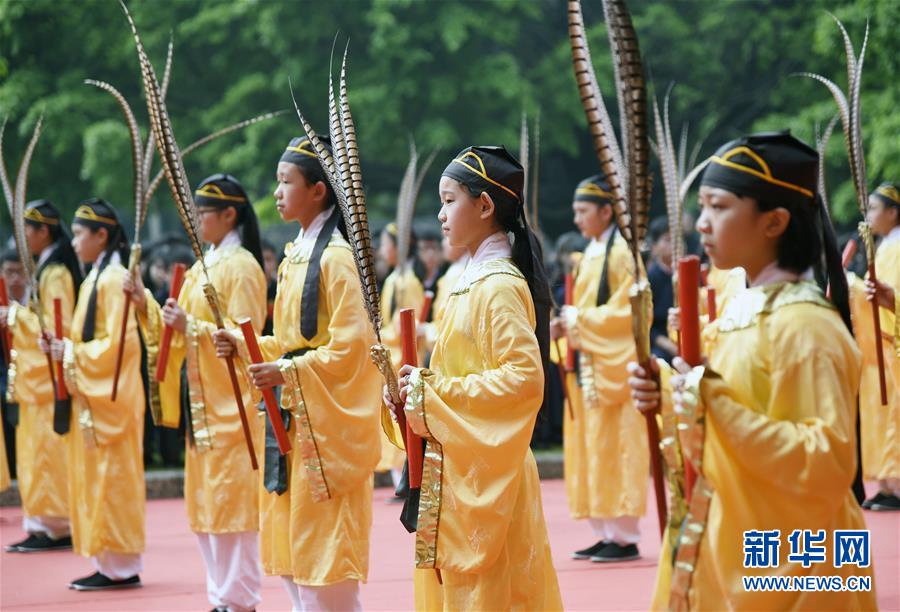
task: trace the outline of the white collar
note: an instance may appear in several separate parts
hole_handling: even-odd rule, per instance
[[[37,263],[37,268],[39,268],[47,261],[54,251],[56,247],[56,243],[52,243],[43,249],[39,256]]]
[[[882,240],[882,245],[889,244],[900,241],[900,225],[896,225]]]
[[[237,229],[232,229],[220,242],[218,245],[210,245],[204,257],[205,265],[212,265],[220,259],[225,251],[237,246],[241,246],[241,238]]]
[[[105,259],[108,251],[103,251],[100,256],[97,260],[92,268],[99,271],[99,270]],[[109,261],[110,265],[115,264],[121,264],[121,259],[120,255],[118,251],[113,251]]]
[[[595,257],[605,252],[607,242],[611,239],[615,226],[613,221],[601,235],[599,238],[592,239],[586,248],[584,253],[585,257]]]
[[[332,214],[337,214],[336,206],[332,206],[320,213],[306,228],[302,226],[290,250],[289,255],[302,254],[311,254],[312,250],[319,235],[326,222],[331,218]],[[334,232],[340,232],[336,226]]]
[[[454,287],[454,291],[467,287],[477,276],[479,266],[490,261],[512,257],[512,248],[508,237],[506,233],[502,231],[498,231],[485,239],[478,247],[475,253],[468,262],[465,269],[457,281]]]

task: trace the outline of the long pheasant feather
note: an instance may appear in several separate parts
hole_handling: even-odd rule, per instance
[[[622,157],[594,72],[584,26],[580,0],[568,0],[568,19],[570,43],[576,80],[592,138],[593,145],[603,172],[611,188],[613,195],[613,205],[619,230],[627,240],[632,240],[631,221],[624,188],[625,173],[622,163]]]
[[[180,152],[183,159],[199,148],[217,139],[233,132],[279,116],[290,111],[285,110],[273,112],[267,113],[234,124],[207,135],[191,143]],[[148,203],[165,177],[164,170],[160,170],[149,183],[146,187],[145,199]],[[144,213],[146,216],[146,207]]]
[[[99,80],[86,79],[85,83],[97,87],[110,93],[116,101],[124,116],[125,122],[130,135],[133,170],[133,182],[135,214],[135,240],[137,240],[142,222],[145,215],[145,208],[146,202],[144,195],[143,158],[141,136],[137,122],[130,106],[122,94],[111,84]]]
[[[14,193],[7,173],[5,160],[3,154],[3,137],[7,121],[5,116],[3,120],[0,124],[0,183],[2,183],[2,188],[7,205],[8,210],[12,219],[14,199]]]

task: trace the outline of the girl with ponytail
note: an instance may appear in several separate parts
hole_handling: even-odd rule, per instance
[[[68,586],[79,591],[139,587],[144,545],[144,508],[145,490],[142,447],[145,404],[145,389],[141,374],[142,347],[135,319],[128,320],[117,400],[110,400],[124,306],[121,292],[123,279],[128,275],[123,263],[128,254],[128,242],[116,210],[105,200],[93,198],[81,203],[76,211],[72,226],[74,250],[82,264],[91,264],[91,270],[80,287],[71,325],[70,337],[64,340],[54,339],[51,348],[55,359],[63,359],[67,389],[72,398],[73,422],[78,424],[69,464],[71,524],[73,548],[76,553],[90,557],[97,572],[73,582]]]
[[[445,304],[429,369],[404,367],[400,371],[401,393],[407,422],[427,442],[417,526],[416,567],[440,569],[441,584],[435,572],[416,572],[416,600],[429,609],[562,609],[541,505],[537,469],[528,443],[544,396],[549,343],[550,296],[540,246],[525,218],[522,194],[524,175],[522,167],[503,147],[477,146],[463,150],[446,166],[438,188],[442,206],[437,217],[451,246],[466,248],[471,258]]]
[[[828,216],[817,190],[818,153],[786,132],[754,134],[725,144],[711,157],[700,187],[701,214],[696,225],[711,263],[720,269],[744,268],[750,286],[730,299],[720,316],[702,331],[707,364],[691,369],[680,359],[674,360],[677,372],[663,389],[671,389],[671,401],[663,400],[657,384],[635,362],[630,364],[632,396],[641,411],[661,408],[665,418],[674,406],[685,460],[697,474],[676,550],[664,542],[653,607],[720,609],[876,608],[875,590],[825,592],[757,591],[744,588],[743,577],[840,575],[872,578],[872,568],[823,563],[804,568],[800,563],[748,564],[741,544],[753,530],[779,534],[782,551],[807,533],[827,535],[823,545],[831,556],[841,554],[831,534],[841,530],[863,530],[866,526],[852,487],[857,476],[856,395],[860,372],[860,354],[850,329],[846,282]],[[813,278],[826,279],[831,286],[831,302]]]
[[[216,608],[253,609],[259,602],[261,577],[258,553],[258,476],[249,458],[235,395],[226,369],[217,357],[213,333],[217,328],[204,293],[202,264],[198,260],[186,274],[178,299],[170,298],[161,306],[149,291],[144,289],[140,278],[124,277],[124,288],[133,300],[147,345],[153,394],[160,402],[157,421],[164,426],[178,428],[180,416],[185,419],[186,437],[184,495],[190,526],[195,533],[207,570],[209,603]],[[259,333],[266,318],[266,283],[263,271],[260,237],[255,213],[246,191],[234,176],[217,173],[200,182],[194,194],[202,240],[210,245],[204,257],[209,276],[218,293],[222,315],[229,327],[247,316]],[[164,324],[174,329],[164,380],[156,382],[157,361]],[[248,418],[255,450],[262,450],[262,423],[257,418]],[[254,405],[248,384],[242,384],[244,406]]]
[[[572,403],[574,418],[565,415],[564,451],[570,515],[575,519],[588,519],[596,542],[571,554],[574,559],[589,559],[595,562],[619,562],[639,559],[639,518],[645,514],[649,461],[646,422],[633,408],[628,392],[626,364],[636,359],[629,294],[635,278],[634,263],[627,243],[618,232],[612,204],[612,191],[603,176],[595,175],[581,181],[575,191],[572,206],[576,226],[589,243],[574,271],[574,303],[563,307],[561,316],[553,322],[578,352],[577,378],[572,376],[568,395]]]

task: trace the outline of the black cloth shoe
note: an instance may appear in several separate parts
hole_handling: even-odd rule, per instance
[[[640,555],[636,544],[630,544],[623,546],[613,542],[610,542],[590,558],[592,562],[601,563],[610,563],[628,561],[639,559]]]
[[[20,541],[6,546],[4,550],[7,552],[20,552],[20,547],[24,545],[32,545],[36,543],[39,539],[39,534],[29,534],[26,538]]]
[[[871,498],[864,501],[860,506],[864,509],[871,509],[873,504],[881,501],[885,496],[883,492],[879,492]]]
[[[44,534],[35,534],[35,539],[30,542],[23,542],[18,547],[18,552],[26,553],[65,550],[70,550],[72,547],[72,541],[70,536],[65,536],[58,539],[53,539]]]
[[[135,575],[122,580],[113,580],[104,575],[99,572],[96,572],[89,576],[76,580],[69,584],[69,588],[80,591],[87,591],[106,590],[142,587],[139,576]]]
[[[884,495],[880,500],[873,502],[870,509],[873,511],[885,512],[894,511],[900,511],[900,498],[895,495]]]
[[[571,555],[572,559],[579,560],[585,560],[590,558],[599,553],[600,550],[607,546],[610,542],[605,540],[601,540],[589,547],[584,549],[575,551]]]

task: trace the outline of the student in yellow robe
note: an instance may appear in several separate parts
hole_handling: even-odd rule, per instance
[[[392,222],[387,225],[380,235],[379,255],[391,269],[382,287],[380,296],[383,321],[381,333],[382,344],[390,350],[392,363],[396,371],[402,364],[402,353],[399,317],[400,309],[413,308],[418,314],[424,303],[424,286],[416,272],[418,266],[416,260],[411,256],[403,266],[399,265],[397,248],[398,238],[398,225]],[[376,468],[378,472],[389,471],[395,488],[400,487],[403,468],[406,457],[405,451],[392,444],[387,435],[383,434],[380,439],[381,445],[381,458]],[[410,238],[411,252],[415,253],[416,235],[412,230]],[[420,351],[420,358],[424,358],[424,351]]]
[[[64,358],[66,384],[73,400],[73,434],[81,439],[72,443],[73,450],[68,472],[73,548],[80,555],[90,557],[96,570],[92,575],[73,581],[69,587],[78,590],[101,590],[140,586],[144,537],[145,491],[142,448],[146,395],[141,373],[141,343],[135,317],[128,319],[116,401],[111,396],[122,319],[127,297],[122,293],[123,279],[127,272],[122,263],[127,255],[128,244],[124,230],[112,205],[95,197],[79,204],[73,220],[73,247],[81,262],[92,265],[91,271],[81,285],[71,325],[70,339],[52,341],[52,353],[55,359]]]
[[[360,295],[359,278],[334,195],[307,137],[291,139],[277,166],[276,208],[284,221],[296,221],[302,226],[297,239],[286,247],[286,255],[279,267],[274,316],[274,334],[258,340],[266,363],[249,367],[253,383],[258,389],[280,387],[281,405],[292,446],[289,456],[279,457],[274,438],[267,442],[264,485],[260,503],[261,558],[266,574],[281,575],[295,610],[360,610],[359,582],[367,579],[372,508],[372,474],[379,457],[381,378],[368,353],[375,340]],[[221,354],[231,354],[235,345],[246,358],[246,347],[232,331],[215,333]]]
[[[674,361],[679,373],[670,380],[672,394],[661,399],[664,418],[676,405],[682,451],[698,474],[687,516],[678,534],[667,534],[660,561],[653,608],[720,610],[876,609],[871,557],[857,545],[869,535],[852,488],[857,471],[856,398],[861,357],[851,334],[847,292],[837,246],[817,189],[818,154],[786,131],[753,135],[727,143],[711,158],[700,188],[701,215],[697,223],[706,253],[718,269],[744,268],[750,286],[730,299],[721,316],[703,331],[707,365],[691,369],[680,359]],[[639,410],[659,410],[660,391],[644,370],[632,362],[630,384]],[[833,303],[814,282],[805,279],[824,254]],[[832,577],[841,584],[863,588],[829,591],[795,588],[804,581]],[[773,578],[789,580],[788,590],[755,590],[752,579]],[[850,548],[838,532],[849,532]]]
[[[7,357],[5,352],[0,352],[0,364],[4,370],[0,374],[0,404],[4,413],[0,416],[0,431],[3,435],[0,448],[0,492],[10,487],[12,472],[8,458],[12,457],[12,465],[15,465],[14,451],[15,447],[15,428],[18,423],[18,415],[19,407],[13,402],[8,402],[6,396],[7,382]],[[7,297],[11,303],[23,304],[28,302],[28,288],[25,270],[14,247],[2,252],[0,256],[0,277],[5,281],[7,292]],[[0,334],[4,335],[4,344],[7,339],[5,329],[0,329]],[[1,325],[6,318],[0,318]],[[12,442],[7,448],[7,441]]]
[[[629,291],[634,281],[633,263],[627,244],[616,229],[610,189],[601,175],[584,179],[576,188],[573,200],[574,222],[583,236],[590,241],[574,271],[574,304],[563,307],[561,317],[556,321],[572,346],[579,351],[578,376],[580,400],[571,405],[579,410],[573,420],[567,411],[564,421],[565,478],[571,516],[576,519],[588,519],[597,542],[572,554],[574,559],[589,559],[595,562],[616,562],[638,559],[640,555],[637,545],[640,540],[639,519],[645,513],[648,483],[649,459],[645,419],[634,410],[629,394],[626,365],[635,358]]]
[[[881,402],[871,300],[875,298],[876,288],[874,281],[867,280],[864,288],[858,279],[851,284],[854,325],[863,355],[863,373],[860,390],[863,467],[866,476],[879,482],[879,492],[864,503],[862,507],[876,511],[900,511],[900,352],[900,327],[898,315],[900,304],[896,297],[900,289],[900,190],[895,184],[883,183],[870,195],[868,220],[875,235],[882,238],[876,252],[875,264],[878,281],[877,288],[888,401],[885,407]]]
[[[439,189],[442,206],[438,218],[452,246],[464,246],[472,258],[447,301],[440,323],[430,369],[403,367],[399,375],[406,417],[414,432],[427,440],[416,537],[415,601],[418,610],[554,610],[562,607],[544,520],[537,468],[529,444],[545,389],[545,365],[548,361],[550,297],[539,245],[525,219],[522,197],[524,169],[503,147],[480,146],[464,149],[444,170]]]
[[[163,326],[169,323],[174,330],[165,379],[158,387],[164,426],[177,427],[182,398],[180,371],[186,365],[187,389],[185,416],[187,433],[184,494],[191,529],[195,532],[206,565],[208,601],[216,608],[244,612],[254,609],[260,601],[261,572],[259,566],[258,543],[259,515],[258,474],[252,467],[230,378],[225,364],[217,357],[212,334],[217,327],[204,292],[205,278],[199,261],[188,271],[177,302],[171,298],[161,307],[137,279],[126,276],[125,289],[134,301],[146,342],[151,374],[155,373]],[[202,241],[211,245],[203,258],[212,284],[216,290],[222,317],[233,326],[235,321],[249,316],[257,332],[261,332],[266,316],[266,285],[257,220],[247,193],[237,179],[227,174],[215,174],[201,182],[194,195]],[[255,450],[262,450],[262,428],[245,376],[238,377]]]
[[[19,405],[19,419],[16,431],[16,454],[17,476],[23,511],[23,529],[28,537],[5,548],[10,552],[34,552],[71,548],[67,466],[70,461],[71,440],[76,437],[70,434],[71,400],[57,400],[46,356],[39,346],[40,320],[33,307],[13,305],[8,309],[0,307],[0,331],[6,329],[11,333],[13,346],[7,389],[8,399]],[[37,200],[27,204],[24,211],[27,248],[36,261],[38,289],[43,320],[49,334],[55,332],[54,301],[60,299],[64,337],[68,332],[76,296],[82,275],[67,231],[56,208],[48,200]]]

